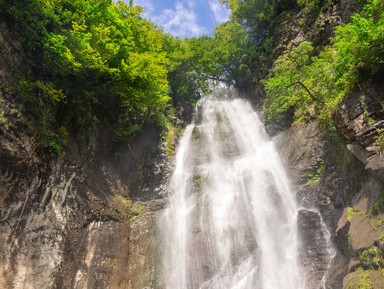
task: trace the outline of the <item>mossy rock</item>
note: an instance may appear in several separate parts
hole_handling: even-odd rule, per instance
[[[343,289],[384,289],[384,269],[378,270],[359,270],[351,273],[346,276],[343,281]]]

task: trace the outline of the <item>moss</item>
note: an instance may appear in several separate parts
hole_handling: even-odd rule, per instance
[[[132,223],[141,215],[145,212],[145,210],[144,206],[138,203],[136,203],[131,200],[126,198],[119,194],[117,190],[112,189],[112,192],[114,192],[117,199],[124,207],[125,208],[121,213],[123,218],[127,220],[128,222]]]
[[[348,207],[347,210],[348,210],[348,214],[347,219],[348,223],[351,223],[352,219],[354,215],[360,215],[364,213],[354,210],[354,208],[352,207]]]
[[[144,211],[144,206],[138,203],[133,203],[132,207],[131,207],[129,216],[129,220],[131,223],[135,221],[139,216],[143,214],[145,210]]]
[[[381,242],[384,240],[384,233],[382,233],[379,238],[378,241]]]
[[[363,271],[359,276],[359,278],[357,278],[349,283],[346,288],[349,289],[374,289],[372,283],[369,270],[365,271]]]
[[[171,108],[166,115],[160,114],[162,115],[157,115],[158,120],[157,121],[160,125],[162,130],[161,137],[163,141],[164,144],[163,149],[168,157],[174,155],[175,151],[175,145],[174,143],[177,136],[181,134],[182,128],[174,124],[175,122],[175,113]]]
[[[314,172],[309,172],[305,173],[305,175],[308,179],[307,184],[312,185],[316,185],[320,183],[320,180],[325,170],[325,166],[324,162],[320,162],[318,166]]]
[[[4,117],[5,112],[1,107],[0,109],[0,124],[3,123],[5,123],[7,119],[6,119],[5,115]],[[0,96],[0,106],[4,101]]]
[[[0,124],[3,123],[4,123],[8,120],[7,119],[4,115],[5,112],[4,111],[0,111]]]
[[[360,262],[365,269],[380,269],[384,267],[383,258],[383,252],[380,248],[376,246],[373,246],[363,251],[359,254],[359,258]]]
[[[329,150],[328,154],[329,158],[328,158],[337,168],[342,174],[347,175],[353,172],[361,169],[361,166],[355,161],[350,152],[347,148],[346,143],[343,137],[337,131],[331,130],[329,136],[330,140]]]
[[[166,144],[166,152],[168,156],[170,156],[174,155],[175,151],[175,148],[173,140],[175,135],[174,129],[168,126],[165,138]]]
[[[343,178],[348,179],[348,190],[357,192],[361,190],[364,183],[368,180],[369,174],[364,169],[364,165],[356,159],[348,149],[344,138],[335,130],[328,130],[327,151],[327,156],[325,161],[326,165],[330,167],[339,175]]]

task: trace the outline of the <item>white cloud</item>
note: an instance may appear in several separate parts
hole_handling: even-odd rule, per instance
[[[202,34],[206,32],[205,28],[199,25],[197,17],[195,11],[192,9],[196,6],[190,2],[186,4],[180,2],[176,2],[174,9],[165,9],[160,15],[151,17],[153,21],[157,23],[164,28],[165,31],[174,35],[182,37],[193,36],[197,36]]]
[[[145,17],[146,17],[150,16],[155,9],[153,3],[152,5],[151,0],[133,0],[134,4],[142,7],[143,8],[145,13],[144,12]],[[124,1],[128,3],[130,2],[127,0]]]
[[[171,0],[169,4],[175,2],[173,6],[168,5],[169,9],[159,9],[156,3],[157,0],[133,0],[135,4],[144,8],[144,17],[158,24],[159,26],[163,27],[166,32],[179,37],[187,37],[198,36],[209,33],[213,26],[212,25],[226,22],[229,18],[229,11],[219,3],[219,0]],[[129,2],[129,0],[125,0],[124,1]]]
[[[209,5],[212,12],[215,20],[217,24],[225,22],[229,20],[229,11],[218,2],[218,0],[209,0]]]

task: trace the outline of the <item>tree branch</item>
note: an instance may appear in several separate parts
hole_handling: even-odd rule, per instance
[[[298,84],[302,86],[306,91],[311,98],[313,100],[319,102],[323,104],[324,104],[326,103],[322,100],[314,96],[306,86],[299,80],[287,86],[286,88],[288,88],[296,84]]]

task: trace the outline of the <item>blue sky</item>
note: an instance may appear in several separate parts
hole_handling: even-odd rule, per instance
[[[224,22],[228,20],[228,10],[223,7],[219,2],[219,0],[133,0],[134,3],[143,7],[145,12],[144,17],[163,27],[165,31],[173,35],[181,37],[188,37],[206,35],[211,35],[215,26],[220,23]]]

